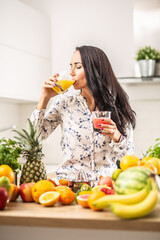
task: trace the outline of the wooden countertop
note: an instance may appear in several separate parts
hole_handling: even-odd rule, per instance
[[[25,203],[20,200],[18,202],[8,203],[4,211],[0,211],[0,225],[24,226],[51,227],[73,228],[94,229],[119,230],[145,231],[160,231],[160,204],[158,204],[152,213],[147,217],[134,220],[124,220],[120,219],[108,210],[102,211],[94,211],[90,209],[85,209],[78,205],[74,205],[64,206],[60,205],[52,207],[45,207],[39,204],[35,203]]]

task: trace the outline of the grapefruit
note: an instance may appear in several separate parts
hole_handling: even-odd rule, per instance
[[[85,208],[89,208],[88,201],[88,197],[89,199],[90,194],[82,194],[84,195],[79,195],[77,196],[77,200],[78,204]]]

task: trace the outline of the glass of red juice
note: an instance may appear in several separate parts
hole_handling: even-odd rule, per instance
[[[110,119],[111,117],[111,112],[109,111],[94,111],[92,112],[92,116],[94,131],[98,132],[102,132],[100,124],[102,124],[107,123],[102,120],[106,118]]]

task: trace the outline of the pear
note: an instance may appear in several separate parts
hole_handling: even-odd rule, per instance
[[[0,187],[1,187],[5,188],[9,193],[11,186],[11,184],[9,178],[5,176],[1,176],[3,177],[0,177]]]

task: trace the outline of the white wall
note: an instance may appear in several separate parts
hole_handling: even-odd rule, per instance
[[[38,101],[40,95],[41,85],[44,80],[46,76],[50,71],[50,24],[49,17],[40,12],[35,10],[28,6],[16,0],[0,0],[0,69],[0,97],[5,97],[9,98],[26,100],[31,101]]]
[[[124,0],[118,1],[120,0],[111,1],[113,0],[83,0],[79,1],[71,0],[66,1],[64,0],[55,0],[53,6],[51,18],[52,36],[52,68],[53,72],[63,69],[67,65],[69,65],[71,56],[74,51],[76,46],[84,45],[93,45],[102,48],[108,56],[113,66],[114,71],[117,76],[127,76],[133,74],[133,51],[134,47],[133,36],[133,1]]]
[[[0,103],[0,129],[5,128],[11,127],[11,129],[13,125],[19,126],[20,122],[19,117],[19,108],[18,104],[13,103],[4,101],[5,100],[1,100]],[[7,131],[0,132],[0,138],[4,137],[4,136],[8,138],[13,136],[13,134],[11,130],[5,130]]]
[[[19,0],[22,2],[49,15],[51,19],[51,35],[52,50],[51,54],[52,58],[52,72],[57,72],[69,65],[71,56],[76,46],[79,46],[84,44],[89,45],[93,45],[102,48],[108,56],[113,66],[113,68],[117,76],[125,76],[132,75],[134,72],[133,62],[134,50],[133,25],[133,10],[134,0],[94,0],[80,0],[82,1],[70,0]]]
[[[135,52],[134,57],[136,56],[136,52],[141,48],[147,46],[151,46],[151,47],[156,49],[156,50],[160,51],[160,1],[158,0],[151,0],[153,1],[145,0],[140,0],[138,1],[136,0],[134,12],[134,46]],[[140,76],[140,72],[138,63],[137,63],[135,59],[135,74],[136,76]]]

